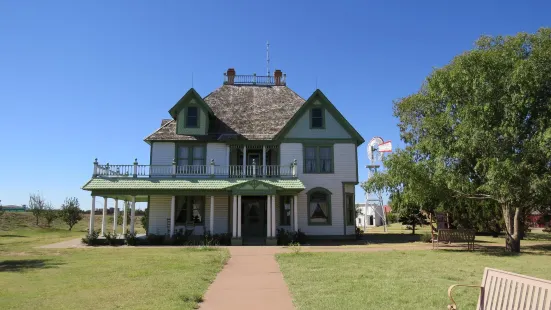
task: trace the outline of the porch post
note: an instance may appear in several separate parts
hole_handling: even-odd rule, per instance
[[[232,236],[235,238],[237,237],[237,196],[234,195],[233,198],[232,214],[233,218],[232,224],[233,232]]]
[[[118,208],[118,200],[119,199],[115,198],[115,205],[113,215],[113,233],[116,234],[117,226]]]
[[[122,229],[123,229],[122,233],[123,235],[126,234],[127,228],[127,200],[124,200],[123,207],[123,220]]]
[[[131,214],[130,233],[133,234],[135,233],[135,208],[136,196],[132,196],[131,213]]]
[[[108,198],[106,197],[104,197],[104,203],[102,217],[102,222],[101,235],[104,236],[106,235],[107,229],[106,224],[107,226],[107,206]]]
[[[176,200],[176,196],[172,196],[171,202],[170,217],[170,227],[169,235],[171,238],[174,234],[175,220],[175,210]]]
[[[297,231],[298,231],[299,227],[298,229],[298,195],[295,195],[293,201],[294,199],[294,206],[293,210],[294,214],[294,230]]]
[[[263,166],[262,173],[263,177],[266,177],[267,168],[266,165],[266,147],[267,146],[263,145],[262,154],[262,168]]]
[[[275,205],[275,195],[273,195],[271,196],[272,202],[272,210],[271,208],[272,214],[271,218],[272,222],[271,228],[272,230],[272,237],[275,237],[276,235],[276,222]]]
[[[271,202],[270,195],[268,195],[267,198],[267,237],[272,237],[271,234]]]
[[[213,234],[214,234],[214,230],[213,232],[214,226],[214,196],[211,196],[210,199],[210,233]]]
[[[242,228],[241,224],[242,212],[242,196],[240,195],[238,195],[237,201],[238,199],[237,206],[237,234],[240,239],[241,237],[241,232]]]
[[[243,176],[246,177],[246,163],[247,149],[245,144],[243,147]]]
[[[95,200],[96,196],[92,196],[92,201],[90,215],[89,229],[89,233],[93,232],[94,231],[94,227],[95,211]]]

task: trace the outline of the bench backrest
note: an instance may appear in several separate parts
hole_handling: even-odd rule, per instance
[[[479,298],[477,310],[492,310],[496,309],[513,310],[519,309],[532,310],[547,310],[551,309],[551,281],[536,278],[504,271],[490,268],[485,268],[481,286],[482,287],[481,294]]]
[[[464,229],[440,229],[438,232],[438,237],[439,241],[448,241],[452,242],[467,241],[474,241],[476,232],[474,231],[476,230]]]

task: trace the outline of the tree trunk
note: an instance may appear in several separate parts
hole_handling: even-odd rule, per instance
[[[506,239],[506,250],[510,252],[520,252],[520,236],[519,232],[520,226],[520,209],[517,207],[513,208],[509,203],[502,204],[502,209],[505,223]]]
[[[415,229],[416,225],[415,222],[413,222],[412,227],[412,234],[415,234]]]

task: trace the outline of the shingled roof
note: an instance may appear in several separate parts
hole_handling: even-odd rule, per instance
[[[205,103],[212,109],[215,118],[211,120],[207,136],[192,136],[176,134],[176,120],[163,120],[160,128],[144,140],[153,141],[166,140],[170,141],[197,140],[211,141],[216,140],[272,140],[306,101],[286,86],[263,86],[241,85],[223,85],[204,98]]]

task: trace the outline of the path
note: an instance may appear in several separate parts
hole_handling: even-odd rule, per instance
[[[275,254],[284,251],[281,247],[254,246],[256,247],[228,247],[231,257],[227,264],[219,274],[209,288],[204,297],[204,301],[199,308],[205,310],[218,309],[261,309],[265,310],[274,309],[294,309],[291,296],[275,258]]]
[[[65,241],[52,244],[44,245],[37,248],[55,249],[76,248],[87,247],[81,242],[81,238],[76,238],[78,239],[73,239]]]

